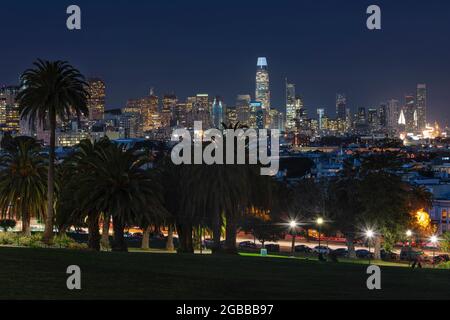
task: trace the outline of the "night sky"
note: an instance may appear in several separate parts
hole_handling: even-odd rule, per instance
[[[234,104],[236,94],[254,93],[257,56],[267,56],[271,75],[272,105],[281,109],[284,104],[284,77],[296,84],[298,93],[302,95],[312,115],[317,107],[327,107],[329,112],[333,112],[336,92],[346,92],[351,108],[376,106],[390,98],[402,99],[405,94],[415,92],[416,83],[426,82],[429,88],[429,119],[450,123],[450,0],[409,1],[405,0],[376,1],[356,0],[274,0],[270,1],[236,0],[149,0],[145,1],[61,0],[2,1],[0,25],[2,40],[0,55],[0,84],[17,84],[20,73],[37,58],[68,60],[87,76],[99,76],[107,82],[107,108],[122,108],[127,99],[146,95],[152,86],[158,95],[174,91],[181,98],[198,93],[223,96],[226,104]],[[372,3],[382,7],[382,31],[369,31],[366,27],[366,7]],[[78,4],[82,11],[82,31],[69,31],[66,27],[66,7],[71,4]]]

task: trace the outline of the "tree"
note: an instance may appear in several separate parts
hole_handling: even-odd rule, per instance
[[[56,208],[57,215],[57,224],[60,230],[64,230],[72,225],[78,225],[87,222],[89,232],[88,243],[89,248],[96,251],[100,250],[100,244],[99,221],[102,212],[87,208],[80,207],[79,204],[82,199],[77,199],[79,184],[79,177],[92,174],[95,169],[90,162],[97,158],[98,154],[111,147],[111,143],[107,137],[93,143],[89,140],[84,140],[76,147],[76,151],[68,157],[58,171],[58,177],[62,186]]]
[[[329,197],[327,203],[329,215],[333,222],[333,227],[340,231],[345,236],[348,249],[349,258],[356,258],[355,245],[355,241],[358,237],[358,224],[361,222],[364,211],[364,207],[359,195],[360,179],[343,177],[330,183],[328,193]]]
[[[116,251],[127,251],[124,235],[124,230],[126,226],[138,225],[144,218],[151,222],[156,216],[161,217],[167,213],[162,204],[162,196],[160,188],[152,172],[143,168],[149,160],[133,150],[124,151],[121,145],[112,144],[95,152],[95,156],[87,159],[88,170],[77,179],[79,188],[75,193],[75,197],[79,202],[80,210],[96,213],[101,212],[112,216],[113,221],[114,239],[112,249]]]
[[[271,213],[269,214],[261,212],[255,211],[251,211],[246,215],[241,217],[239,224],[240,228],[244,231],[253,235],[255,239],[261,242],[264,248],[265,242],[276,242],[284,237],[286,233],[286,228],[278,215]]]
[[[440,243],[441,247],[441,249],[445,252],[450,253],[450,232],[446,232],[442,235],[442,239]]]
[[[47,164],[44,158],[40,155],[41,147],[34,138],[28,137],[17,137],[5,136],[2,141],[2,146],[6,153],[0,157],[0,208],[3,216],[8,214],[22,220],[22,233],[25,235],[31,235],[30,222],[32,216],[41,217],[43,214],[46,202],[46,186]]]
[[[45,220],[45,228],[43,239],[44,243],[51,243],[53,236],[54,210],[55,150],[55,135],[57,119],[63,120],[75,114],[78,118],[83,114],[88,116],[87,100],[89,95],[86,89],[87,85],[84,78],[79,71],[65,61],[44,61],[39,59],[33,64],[34,68],[29,69],[24,72],[21,77],[21,89],[17,97],[20,107],[21,119],[27,119],[33,127],[38,121],[41,126],[45,124],[49,125],[50,131],[50,144],[48,170],[47,195],[47,210]]]

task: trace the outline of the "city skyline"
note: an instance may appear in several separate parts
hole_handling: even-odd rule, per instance
[[[37,57],[69,60],[86,75],[101,78],[107,83],[107,109],[124,107],[128,99],[146,95],[152,86],[161,95],[174,91],[181,98],[204,92],[212,96],[220,95],[226,105],[234,104],[237,95],[254,93],[254,62],[257,57],[267,57],[270,70],[272,107],[284,112],[285,78],[296,85],[296,92],[303,96],[305,106],[312,111],[324,107],[329,115],[335,107],[336,93],[345,93],[350,107],[355,111],[361,107],[370,108],[392,99],[402,100],[406,94],[414,94],[417,83],[426,83],[429,88],[429,123],[439,119],[442,124],[448,124],[450,116],[446,112],[450,100],[448,71],[450,67],[447,55],[449,45],[441,40],[447,37],[448,11],[443,7],[450,5],[440,2],[440,7],[430,6],[424,9],[415,1],[392,3],[380,1],[383,14],[383,29],[379,32],[369,32],[365,27],[367,0],[356,5],[324,0],[317,4],[285,1],[286,7],[263,2],[257,7],[253,1],[239,5],[239,11],[233,3],[219,6],[196,0],[186,5],[175,0],[169,3],[137,4],[129,8],[120,2],[108,5],[108,15],[102,15],[102,2],[92,3],[78,1],[84,16],[83,29],[73,33],[63,27],[65,3],[55,4],[44,1],[38,5],[30,3],[31,9],[19,16],[20,8],[13,3],[3,5],[10,13],[0,24],[14,31],[2,63],[0,81],[4,85],[17,84],[18,75]],[[33,39],[30,44],[33,50],[19,40],[25,35]],[[202,14],[202,23],[187,17]],[[250,28],[256,22],[263,32],[259,33]],[[169,11],[172,17],[168,22],[163,19]],[[154,12],[151,21],[143,13]],[[426,15],[427,24],[423,24],[419,18]],[[228,25],[231,20],[245,24]],[[41,28],[30,30],[37,23]],[[428,50],[433,46],[438,46],[436,50]],[[265,14],[270,19],[261,19]]]

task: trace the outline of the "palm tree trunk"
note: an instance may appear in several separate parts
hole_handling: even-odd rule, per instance
[[[149,249],[149,245],[151,229],[152,228],[151,225],[148,225],[145,229],[143,233],[142,243],[141,248],[145,250],[147,250]]]
[[[89,228],[88,245],[89,249],[96,251],[100,251],[100,240],[101,238],[99,230],[99,219],[98,215],[94,214],[90,214],[88,217],[88,230]]]
[[[113,222],[114,238],[112,247],[112,251],[123,252],[127,252],[128,250],[125,240],[124,235],[124,226],[122,222],[118,219],[117,218],[113,218]]]
[[[352,234],[348,234],[347,236],[346,234],[346,242],[348,249],[348,257],[351,259],[355,259],[357,258],[355,248],[354,242],[354,238]]]
[[[168,234],[166,246],[166,250],[170,251],[174,251],[174,243],[173,239],[174,229],[172,225],[170,224],[168,227]]]
[[[29,214],[28,213],[24,213],[22,216],[22,234],[25,236],[31,236],[31,224],[30,222],[31,218]]]
[[[213,242],[212,253],[215,254],[219,253],[222,251],[221,244],[222,226],[220,222],[220,214],[216,214],[213,218]]]
[[[228,215],[226,221],[227,219],[226,230],[226,239],[225,241],[226,253],[233,254],[237,254],[236,237],[237,239],[237,226],[236,217],[233,215]]]
[[[54,207],[54,186],[55,164],[55,157],[56,137],[55,139],[56,131],[56,117],[55,113],[54,108],[50,108],[49,119],[50,117],[50,141],[49,160],[48,173],[48,177],[47,208],[47,213],[45,219],[45,228],[42,241],[47,244],[51,244],[53,237],[53,229]]]
[[[178,251],[178,253],[186,253],[193,254],[194,252],[192,237],[192,224],[189,222],[184,222],[177,225],[177,227],[180,244]]]
[[[110,219],[111,219],[110,215],[105,214],[103,220],[102,232],[101,239],[101,246],[106,249],[110,247],[109,235],[110,223]]]
[[[381,238],[380,236],[376,236],[374,240],[374,259],[377,260],[381,260]]]

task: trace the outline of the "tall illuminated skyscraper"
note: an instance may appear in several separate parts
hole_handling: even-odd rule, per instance
[[[105,104],[106,92],[106,86],[103,80],[96,78],[92,78],[88,80],[89,87],[88,91],[90,95],[88,102],[89,116],[89,120],[93,121],[102,120],[104,119]]]
[[[324,125],[325,109],[323,108],[319,108],[318,110],[317,108],[317,113],[319,121],[319,129],[322,130],[324,129]]]
[[[236,101],[236,109],[238,120],[240,123],[245,125],[250,126],[250,106],[251,96],[249,95],[238,95]]]
[[[159,111],[159,97],[155,95],[152,88],[148,97],[142,98],[139,102],[141,110],[143,125],[143,131],[150,131],[155,129],[159,129],[162,126],[161,115]]]
[[[399,101],[394,99],[392,99],[388,101],[387,108],[387,125],[389,129],[393,130],[398,129],[399,122],[401,109]]]
[[[295,84],[289,84],[286,78],[286,124],[285,126],[287,131],[294,131],[296,126],[296,121],[295,121],[297,116],[296,103],[296,97]]]
[[[270,113],[271,103],[270,82],[267,59],[264,57],[260,57],[257,62],[256,83],[256,87],[255,100],[260,102],[262,108],[264,120],[264,126],[268,128],[270,125]]]
[[[336,109],[337,119],[344,120],[346,119],[347,109],[347,99],[345,94],[337,94],[336,99]]]
[[[405,98],[404,115],[406,122],[406,130],[408,133],[412,133],[416,132],[417,128],[417,113],[415,97],[412,95],[406,95]]]
[[[16,100],[17,95],[20,87],[12,86],[0,88],[0,130],[4,132],[14,132],[18,133],[20,130],[20,121],[19,106]]]
[[[427,88],[426,84],[418,84],[417,87],[416,101],[417,119],[417,126],[419,131],[421,132],[426,129],[427,121]]]
[[[212,109],[212,123],[214,128],[218,129],[222,129],[222,123],[224,122],[223,111],[223,105],[222,98],[218,96],[216,96],[213,102]]]
[[[171,126],[172,124],[172,120],[174,119],[175,111],[178,100],[175,94],[166,94],[163,98],[161,114],[162,126],[166,128]]]

